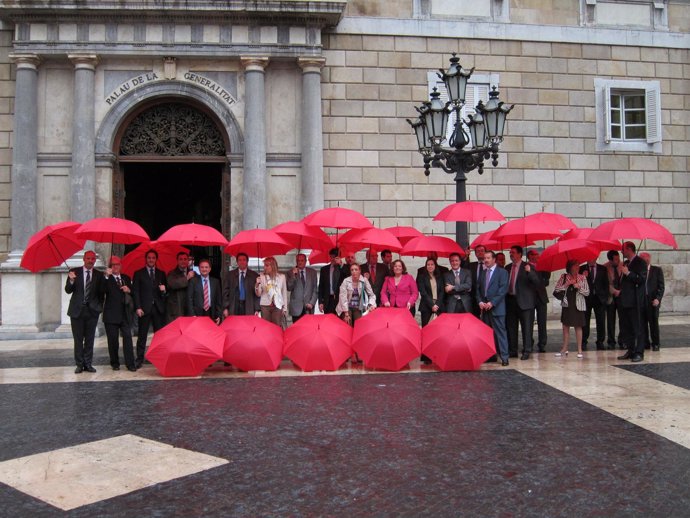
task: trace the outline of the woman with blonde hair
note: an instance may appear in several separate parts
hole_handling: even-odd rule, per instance
[[[284,274],[279,273],[277,263],[274,257],[268,257],[264,259],[264,272],[257,277],[255,288],[255,293],[260,299],[260,303],[261,317],[278,325],[285,328],[284,323],[287,312],[287,291],[286,278]]]
[[[583,359],[582,346],[583,327],[585,324],[586,296],[590,294],[586,276],[579,274],[579,265],[577,260],[569,260],[566,265],[566,273],[562,274],[557,283],[554,290],[554,297],[560,299],[562,308],[561,320],[563,333],[563,345],[560,352],[556,353],[557,357],[568,356],[569,328],[574,326],[575,330],[578,352],[577,357]]]

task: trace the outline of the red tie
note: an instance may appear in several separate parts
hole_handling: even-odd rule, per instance
[[[208,311],[210,307],[210,300],[208,283],[208,279],[204,277],[203,281],[203,285],[204,305],[204,311]]]

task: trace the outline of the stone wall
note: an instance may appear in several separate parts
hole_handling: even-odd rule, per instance
[[[14,68],[8,57],[10,52],[13,32],[0,22],[0,260],[3,260],[10,246],[10,228],[11,176],[12,150],[11,146],[14,108]]]

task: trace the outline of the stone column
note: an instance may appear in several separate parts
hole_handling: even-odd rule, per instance
[[[70,179],[71,197],[71,219],[78,222],[84,222],[95,217],[95,191],[96,187],[95,150],[94,92],[95,70],[99,58],[93,54],[71,54],[67,57],[72,61],[75,67],[74,86],[73,128],[72,151],[72,167]]]
[[[265,68],[269,61],[267,57],[242,57],[241,62],[245,70],[245,135],[243,208],[243,229],[266,228],[268,206],[266,160],[265,85]]]
[[[325,59],[318,57],[303,57],[298,59],[298,63],[303,72],[302,91],[302,117],[301,132],[302,144],[301,199],[301,218],[324,207],[323,143],[322,126],[321,83],[321,70],[325,63]]]

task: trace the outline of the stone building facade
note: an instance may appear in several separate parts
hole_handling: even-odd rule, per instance
[[[509,218],[544,209],[561,212],[585,227],[619,216],[651,216],[674,232],[680,247],[674,251],[646,242],[669,279],[664,311],[690,311],[688,288],[690,81],[690,4],[679,0],[393,0],[220,2],[129,0],[89,2],[7,1],[0,3],[0,253],[5,254],[2,266],[2,331],[5,336],[56,331],[65,321],[64,268],[32,276],[17,267],[29,236],[47,224],[68,219],[83,221],[95,216],[124,216],[139,221],[155,238],[163,229],[184,220],[212,224],[230,236],[245,228],[266,227],[300,217],[320,207],[338,204],[358,209],[380,227],[398,224],[453,235],[453,226],[431,221],[434,215],[456,196],[452,178],[435,169],[427,178],[406,118],[415,117],[414,106],[427,99],[436,68],[446,68],[451,51],[459,54],[463,68],[477,67],[472,85],[478,97],[496,83],[504,101],[517,104],[510,116],[497,168],[486,167],[484,174],[469,173],[468,197],[492,203]],[[642,97],[646,104],[622,124],[616,122],[611,99],[627,99],[634,105]],[[472,224],[472,236],[492,226]]]

